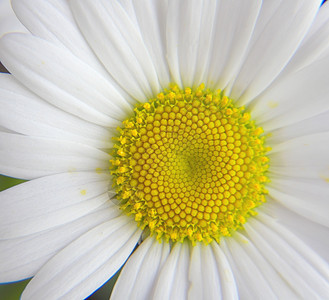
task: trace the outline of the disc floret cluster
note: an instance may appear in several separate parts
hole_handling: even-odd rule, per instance
[[[254,208],[265,202],[265,183],[269,181],[266,174],[269,167],[269,160],[266,154],[269,150],[265,145],[265,138],[261,127],[257,127],[243,107],[238,107],[220,91],[210,91],[202,85],[195,89],[187,88],[183,91],[174,85],[147,102],[139,105],[134,110],[134,115],[124,121],[115,140],[111,170],[120,207],[127,215],[131,215],[142,229],[146,229],[160,240],[176,242],[188,239],[194,244],[197,240],[209,243],[215,239],[218,243],[222,236],[229,236],[236,230],[242,228],[248,217],[255,214]]]

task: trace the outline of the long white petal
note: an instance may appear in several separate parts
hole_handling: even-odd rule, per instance
[[[108,170],[109,166],[109,160],[110,156],[106,153],[95,148],[90,147],[86,145],[67,141],[52,140],[43,138],[31,137],[16,134],[4,133],[0,132],[0,138],[1,142],[0,149],[0,173],[8,176],[26,179],[31,179],[52,174],[79,171],[87,171]]]
[[[262,212],[273,218],[286,229],[286,231],[293,233],[293,235],[297,236],[303,243],[307,245],[311,248],[322,258],[329,263],[329,254],[328,250],[329,244],[328,238],[329,234],[329,227],[319,224],[319,220],[313,221],[309,219],[313,216],[313,211],[309,211],[309,215],[303,215],[300,213],[300,209],[290,207],[290,203],[283,205],[276,199],[271,197],[271,195],[267,195],[268,201],[264,205],[259,208]],[[304,201],[299,201],[299,205]],[[286,201],[290,201],[289,199]]]
[[[193,81],[197,69],[201,70],[198,64],[204,68],[208,57],[208,52],[198,54],[204,47],[209,51],[209,46],[216,4],[214,1],[185,1],[169,1],[168,6],[168,10],[166,23],[167,49],[169,66],[175,82],[187,88],[201,83]],[[201,60],[197,61],[200,54]]]
[[[273,267],[295,291],[301,297],[309,299],[325,299],[329,297],[329,265],[325,262],[314,252],[304,244],[296,237],[265,214],[260,213],[258,217],[249,219],[245,226],[248,234],[258,249]]]
[[[329,56],[324,59],[316,62],[307,67],[300,70],[285,77],[285,80],[279,81],[271,86],[254,101],[251,105],[252,114],[259,124],[263,126],[264,130],[269,131],[299,122],[325,112],[329,110],[329,104],[327,100],[327,96],[329,92],[329,87],[325,76],[329,67]]]
[[[328,184],[329,178],[329,158],[328,154],[329,140],[329,132],[321,133],[299,137],[274,146],[269,156],[271,163],[270,172],[276,175],[290,176],[297,178],[308,178],[323,181]]]
[[[263,91],[272,82],[285,66],[296,50],[309,29],[320,6],[321,0],[310,1],[306,0],[298,1],[263,1],[261,10],[249,48],[247,55],[235,81],[234,80],[231,96],[234,99],[239,100],[239,104],[244,104],[251,100]]]
[[[248,1],[241,0],[235,1],[227,1],[217,1],[216,11],[212,36],[212,43],[209,47],[211,52],[208,63],[207,76],[207,85],[214,89],[224,89],[230,81],[234,79],[245,57],[247,48],[255,26],[255,24],[263,1],[256,0]],[[207,32],[203,32],[203,35],[207,35]]]
[[[70,4],[75,17],[86,39],[98,57],[102,62],[108,71],[122,88],[134,98],[142,101],[155,95],[159,92],[160,87],[156,72],[150,56],[141,36],[140,32],[136,30],[136,26],[119,2],[113,1],[92,0],[88,1],[71,1]]]
[[[234,276],[236,280],[239,293],[239,297],[242,299],[277,299],[275,292],[268,281],[264,276],[262,266],[253,261],[253,260],[245,249],[244,244],[239,241],[233,236],[228,238],[223,238],[221,242],[221,248],[230,263]]]
[[[190,251],[188,243],[176,243],[171,251],[169,256],[163,266],[154,286],[154,290],[151,299],[164,300],[170,299],[177,300],[186,299],[187,297],[189,285],[188,276],[188,272],[190,256]]]
[[[229,262],[222,249],[221,250],[221,246],[214,242],[210,245],[212,246],[212,250],[216,260],[217,266],[218,269],[221,277],[221,287],[222,295],[223,299],[230,299],[235,300],[239,299],[237,284]]]
[[[300,46],[288,64],[283,71],[278,80],[282,80],[281,75],[289,74],[305,67],[322,58],[323,58],[329,54],[329,7],[328,2],[322,5],[309,31],[302,42]]]
[[[202,244],[197,244],[192,248],[191,255],[191,260],[189,270],[189,281],[191,282],[191,286],[188,292],[188,300],[207,299],[211,300],[214,299],[222,299],[221,294],[221,290],[220,277],[218,272],[216,263],[211,248]]]
[[[1,107],[0,114],[0,126],[21,134],[32,136],[44,137],[52,139],[65,140],[80,143],[99,148],[112,148],[111,131],[92,123],[90,123],[63,111],[49,104],[27,89],[22,85],[10,74],[0,74],[0,103]]]
[[[329,228],[329,221],[328,217],[329,205],[329,193],[328,182],[322,181],[297,179],[281,176],[283,177],[274,177],[268,187],[269,194],[273,198],[285,207],[286,207],[298,214],[316,223],[321,224]]]
[[[126,116],[132,109],[120,93],[113,87],[109,81],[89,66],[65,49],[49,42],[26,34],[8,34],[0,40],[0,56],[6,66],[12,74],[31,90],[52,104],[66,111],[93,123],[104,126],[115,127],[121,123],[118,120],[124,120]]]
[[[1,1],[0,2],[0,37],[1,37],[5,34],[11,32],[27,32],[27,29],[22,25],[13,11],[11,5],[11,1],[9,0],[3,0]]]
[[[84,172],[82,173],[65,173],[44,177],[21,184],[6,190],[0,193],[0,239],[8,239],[32,234],[71,222],[98,209],[103,204],[110,201],[108,191],[110,179],[108,174],[101,174]]]
[[[100,225],[91,230],[73,242],[61,251],[45,264],[28,285],[22,295],[22,299],[81,299],[85,298],[109,279],[123,264],[134,248],[140,237],[141,232],[137,227],[135,222],[129,222],[129,218],[122,216]]]
[[[167,42],[168,62],[174,81],[181,86],[193,86],[198,85],[203,82],[210,88],[219,88],[223,89],[235,73],[240,64],[247,46],[261,5],[261,1],[256,0],[254,1],[212,1],[169,1],[167,20]]]
[[[166,58],[166,39],[165,30],[166,26],[165,17],[167,10],[167,0],[160,1],[138,0],[134,0],[133,3],[134,6],[132,10],[135,15],[145,45],[148,50],[155,68],[160,84],[162,88],[167,88],[170,82],[171,82],[169,70]]]
[[[106,77],[109,78],[108,74],[88,45],[81,33],[75,21],[68,5],[68,1],[64,0],[51,0],[47,1],[39,0],[22,1],[18,0],[11,0],[15,13],[23,24],[28,28],[30,32],[34,35],[62,46],[68,49],[76,56]]]
[[[111,300],[132,299],[150,299],[152,289],[164,262],[167,258],[169,254],[170,248],[169,244],[164,242],[160,244],[154,237],[150,237],[143,241],[142,243],[129,259],[121,272],[111,295]]]
[[[0,282],[10,282],[20,280],[34,276],[41,267],[52,257],[59,251],[80,236],[94,227],[113,218],[116,214],[114,210],[109,207],[109,205],[104,205],[97,211],[67,224],[26,236],[13,239],[0,240]]]
[[[237,287],[230,267],[225,256],[222,252],[219,245],[214,242],[210,245],[198,244],[192,248],[192,252],[189,273],[189,280],[191,283],[188,293],[188,300],[209,299],[238,299]]]
[[[281,127],[275,130],[271,131],[271,135],[267,137],[267,142],[272,145],[275,145],[299,137],[318,133],[329,132],[329,111],[325,111],[327,112],[322,113],[310,118],[301,121],[287,126]]]
[[[255,243],[247,237],[245,233],[243,234],[238,232],[234,234],[234,238],[243,248],[246,254],[253,261],[255,265],[260,266],[260,270],[263,275],[265,279],[271,287],[271,288],[275,295],[279,299],[294,299],[298,298],[298,294],[292,289],[282,277],[280,273],[276,272],[275,268],[271,264],[262,254],[257,248]]]

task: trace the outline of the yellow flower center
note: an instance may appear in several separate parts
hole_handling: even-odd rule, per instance
[[[266,155],[269,148],[264,146],[263,128],[257,128],[244,108],[235,106],[233,102],[219,91],[214,92],[206,89],[202,85],[194,90],[187,88],[183,91],[174,86],[134,109],[134,115],[124,121],[113,150],[112,171],[117,197],[120,201],[120,206],[127,215],[133,215],[140,228],[149,230],[150,234],[156,234],[157,238],[175,242],[189,238],[193,244],[197,241],[208,243],[214,240],[219,241],[221,236],[227,236],[243,226],[248,216],[255,214],[254,208],[265,202],[266,191],[264,185],[268,180],[266,173],[269,161]]]

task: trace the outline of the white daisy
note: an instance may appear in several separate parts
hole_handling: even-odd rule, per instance
[[[13,10],[31,34],[15,33],[4,36],[0,42],[0,59],[11,74],[0,75],[0,170],[4,175],[31,180],[0,193],[0,282],[9,282],[32,277],[21,299],[83,299],[107,281],[126,261],[112,294],[112,299],[329,299],[328,234],[329,155],[329,86],[327,82],[329,63],[329,7],[318,0],[275,1],[265,0],[177,1],[35,0],[12,0]]]

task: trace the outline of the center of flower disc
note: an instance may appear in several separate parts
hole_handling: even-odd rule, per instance
[[[219,91],[214,92],[206,89],[201,85],[195,90],[188,88],[182,90],[174,86],[134,109],[134,115],[124,121],[113,150],[112,171],[116,191],[121,207],[127,215],[133,215],[135,220],[142,229],[147,229],[159,239],[176,242],[188,238],[194,243],[198,241],[210,242],[215,239],[218,243],[221,236],[227,236],[243,226],[248,216],[255,214],[254,208],[265,202],[266,191],[264,185],[268,180],[266,173],[269,166],[266,152],[270,149],[264,146],[263,128],[257,127],[243,107],[236,107],[233,102]]]

